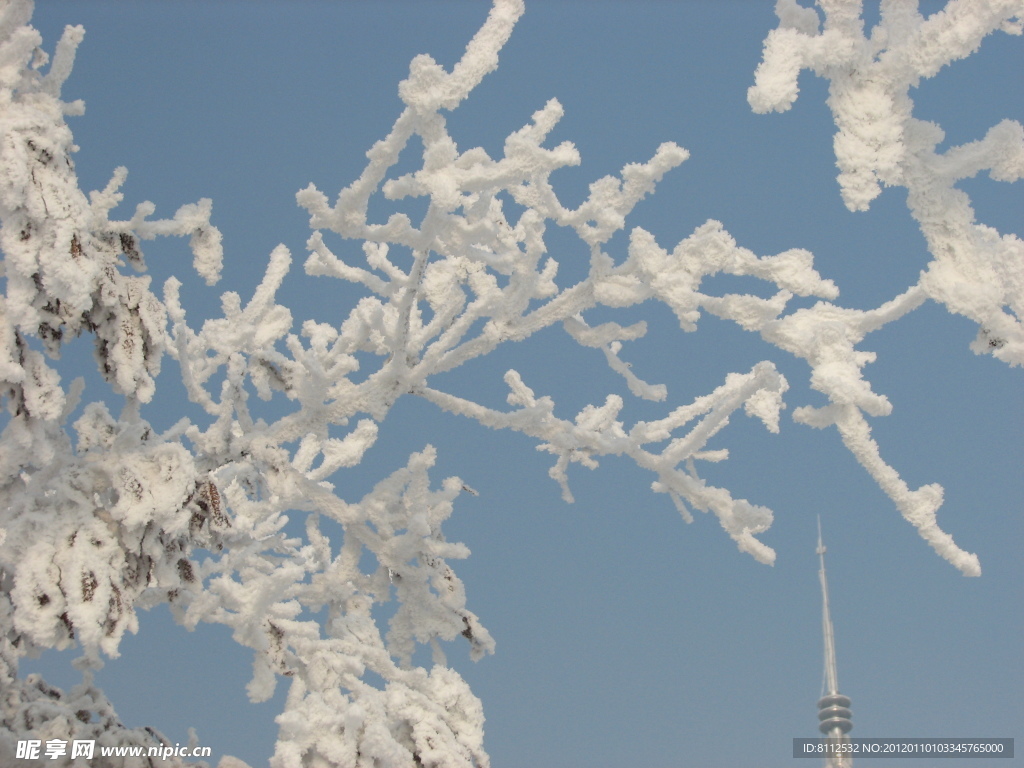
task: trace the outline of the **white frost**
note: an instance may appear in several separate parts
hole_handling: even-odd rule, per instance
[[[670,308],[684,332],[696,331],[705,312],[759,335],[767,347],[807,361],[810,384],[828,403],[793,409],[798,423],[831,428],[926,541],[965,574],[981,573],[977,557],[960,549],[936,522],[943,489],[932,483],[912,491],[882,457],[867,423],[895,406],[862,375],[875,354],[860,347],[869,334],[932,300],[978,323],[975,349],[1015,366],[1024,363],[1024,244],[975,221],[968,197],[955,183],[987,170],[994,181],[1011,182],[1024,175],[1024,129],[1005,120],[976,141],[936,153],[942,129],[912,117],[911,87],[973,51],[995,29],[1020,33],[1021,0],[953,1],[939,14],[923,19],[912,2],[884,1],[881,22],[866,36],[857,0],[821,2],[822,12],[778,0],[779,28],[770,34],[748,100],[758,112],[791,109],[804,67],[830,80],[840,192],[851,211],[868,208],[884,185],[904,187],[933,259],[919,280],[876,309],[842,308],[837,286],[814,270],[812,254],[799,248],[761,257],[738,244],[722,223],[711,219],[670,248],[644,229],[630,228],[625,256],[605,251],[634,208],[689,152],[668,141],[651,158],[596,181],[577,209],[565,207],[550,179],[553,171],[583,162],[572,143],[544,146],[564,111],[553,98],[507,138],[498,159],[478,147],[459,151],[440,112],[456,108],[496,63],[523,8],[521,0],[496,0],[486,22],[450,73],[426,55],[415,58],[398,90],[405,106],[387,137],[369,149],[366,169],[334,202],[312,185],[296,196],[311,217],[306,274],[346,280],[368,290],[338,326],[310,320],[295,334],[292,313],[276,299],[292,260],[284,245],[275,248],[252,298],[225,291],[219,316],[191,326],[173,277],[159,299],[150,289],[139,242],[156,236],[189,236],[196,270],[211,285],[220,276],[221,246],[209,199],[181,207],[171,220],[152,220],[153,205],[142,203],[128,221],[110,220],[128,171],[118,168],[105,189],[84,195],[69,163],[73,137],[63,118],[82,107],[59,99],[84,31],[67,29],[48,72],[28,0],[11,0],[0,9],[0,234],[5,292],[0,299],[0,395],[9,415],[0,440],[0,620],[0,760],[12,740],[38,731],[113,744],[158,743],[160,736],[123,727],[90,674],[137,627],[136,610],[167,601],[182,624],[221,623],[254,655],[250,698],[265,701],[283,677],[290,683],[272,766],[487,766],[481,703],[447,663],[442,643],[464,638],[474,660],[496,648],[449,562],[469,556],[466,545],[446,541],[441,529],[466,485],[457,477],[431,480],[436,451],[427,444],[357,501],[336,493],[332,480],[361,463],[398,398],[414,396],[485,426],[524,433],[553,458],[549,473],[571,502],[570,472],[619,455],[652,475],[652,490],[666,494],[688,522],[694,509],[712,514],[740,550],[771,564],[776,554],[758,538],[772,524],[773,512],[701,479],[696,462],[729,459],[716,442],[740,409],[777,433],[789,383],[767,359],[689,403],[672,402],[668,386],[645,382],[627,361],[629,345],[647,334],[646,323],[588,322],[596,315],[654,300]],[[553,326],[606,362],[632,396],[667,404],[661,417],[629,423],[626,395],[614,392],[568,416],[514,370],[505,374],[508,408],[493,408],[443,390],[440,374]],[[80,382],[65,390],[53,361],[67,337],[94,335],[98,368],[124,408],[115,417],[104,402],[87,402],[69,427],[83,390]],[[166,352],[203,417],[157,434],[144,418]],[[19,658],[40,648],[80,646],[85,681],[67,695],[18,672]],[[576,285],[561,285],[544,237],[550,223],[573,230],[589,251],[589,271]],[[367,217],[373,195],[428,202],[422,221],[396,212],[381,223]],[[704,282],[720,273],[761,281],[764,295],[715,293]],[[414,136],[423,143],[422,168],[396,178],[389,175]],[[322,232],[361,242],[362,257],[349,264],[327,247]],[[396,601],[386,633],[374,622],[374,607]],[[817,297],[817,304],[792,310],[793,296]],[[276,404],[268,422],[253,396]],[[413,663],[429,647],[431,664]]]

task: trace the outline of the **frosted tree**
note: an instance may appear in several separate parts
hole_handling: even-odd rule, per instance
[[[760,335],[769,353],[786,352],[807,361],[811,384],[829,404],[795,408],[795,420],[816,427],[836,427],[843,441],[923,538],[965,575],[981,573],[977,557],[960,549],[936,522],[943,489],[934,483],[912,491],[882,457],[864,416],[885,416],[892,406],[861,374],[874,353],[860,347],[869,333],[933,300],[979,324],[974,349],[1016,366],[1024,362],[1024,249],[1019,238],[978,224],[958,181],[986,170],[995,181],[1015,181],[1024,170],[1024,130],[1014,121],[1000,123],[978,142],[936,153],[942,129],[914,118],[909,88],[977,48],[986,34],[1021,31],[1022,2],[952,0],[942,12],[924,19],[913,0],[888,0],[868,36],[856,0],[821,0],[818,11],[783,0],[749,99],[756,112],[789,108],[802,67],[830,80],[840,191],[850,210],[866,209],[883,185],[903,186],[935,260],[916,283],[871,311],[844,308],[836,284],[818,274],[806,249],[759,256],[737,244],[719,221],[709,221],[669,249],[643,228],[630,229],[626,254],[609,251],[633,207],[689,154],[669,141],[649,159],[592,183],[588,198],[575,209],[564,206],[549,179],[554,170],[582,163],[573,144],[545,145],[563,109],[552,99],[505,141],[502,157],[455,146],[444,119],[498,63],[498,54],[524,9],[521,0],[496,0],[487,20],[450,73],[428,56],[416,57],[398,91],[405,106],[388,136],[369,150],[366,170],[333,201],[311,185],[296,196],[311,218],[306,274],[358,284],[367,292],[339,326],[309,320],[299,328],[275,296],[293,260],[286,246],[276,248],[252,298],[223,293],[220,316],[192,322],[172,278],[157,297],[144,273],[143,240],[187,235],[198,273],[212,286],[219,278],[222,251],[209,200],[183,206],[169,219],[153,219],[154,207],[144,203],[126,219],[112,219],[127,172],[118,168],[105,190],[84,195],[74,174],[72,137],[64,119],[83,107],[60,99],[83,29],[68,27],[50,63],[25,0],[11,0],[0,9],[0,245],[4,253],[0,364],[5,419],[0,448],[3,511],[0,545],[0,756],[10,762],[17,738],[95,739],[103,745],[164,744],[159,732],[125,727],[91,677],[145,609],[168,601],[181,624],[221,623],[255,656],[249,698],[265,701],[284,677],[289,687],[272,766],[486,767],[482,705],[447,662],[441,643],[464,637],[475,660],[495,649],[449,562],[469,555],[465,545],[446,541],[441,528],[466,486],[460,478],[431,479],[436,450],[427,444],[361,499],[346,499],[334,484],[358,466],[398,398],[413,396],[488,427],[522,432],[552,456],[551,475],[571,502],[570,464],[594,468],[607,456],[624,456],[651,474],[653,491],[667,495],[687,521],[695,510],[713,514],[741,551],[770,564],[775,553],[757,537],[771,525],[773,512],[701,479],[697,463],[729,458],[714,440],[740,410],[778,432],[788,383],[770,360],[726,377],[719,387],[690,403],[672,403],[666,386],[645,382],[628,363],[628,343],[645,336],[646,324],[593,323],[592,314],[656,300],[670,307],[684,332],[694,332],[706,312]],[[496,409],[444,390],[438,376],[555,325],[621,377],[621,391],[569,415],[512,369],[505,374],[508,408]],[[193,403],[206,415],[158,432],[143,417],[159,400],[154,377],[172,360]],[[42,649],[79,647],[83,684],[65,693],[19,671],[19,660]],[[57,360],[66,339],[93,336],[96,362],[111,396],[88,402],[82,378],[65,386]],[[589,251],[589,271],[578,283],[564,285],[544,237],[551,225],[573,230]],[[420,222],[398,212],[378,223],[367,214],[373,196],[427,201]],[[772,296],[715,293],[702,284],[719,273],[763,280]],[[627,424],[621,417],[626,396],[666,403],[661,418]],[[423,143],[421,168],[403,176],[394,169],[414,136]],[[331,251],[322,233],[361,244],[362,256]],[[373,606],[396,605],[385,629],[374,621]],[[790,309],[795,296],[819,298],[812,307]],[[268,421],[265,401],[287,410]]]

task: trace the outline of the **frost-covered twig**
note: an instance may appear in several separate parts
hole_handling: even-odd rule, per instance
[[[167,601],[183,624],[222,623],[255,655],[250,698],[268,699],[280,676],[291,680],[273,766],[319,765],[486,767],[481,704],[447,662],[441,642],[464,637],[475,660],[495,649],[449,563],[470,553],[440,531],[465,485],[454,476],[432,484],[435,450],[427,444],[359,500],[346,500],[334,483],[361,463],[397,400],[411,394],[483,425],[522,432],[555,457],[550,473],[570,502],[569,465],[595,468],[603,456],[620,456],[654,474],[653,491],[668,494],[687,521],[692,508],[712,512],[740,549],[769,564],[775,553],[758,538],[772,522],[772,512],[700,479],[695,462],[725,460],[729,452],[713,445],[739,408],[777,432],[788,384],[770,361],[761,362],[690,403],[676,404],[667,385],[646,382],[628,361],[629,344],[645,336],[648,325],[603,320],[604,314],[655,300],[672,310],[683,332],[697,331],[703,312],[725,319],[809,364],[811,385],[829,404],[795,409],[796,420],[816,427],[836,426],[844,442],[927,541],[965,573],[978,573],[977,557],[961,551],[936,523],[940,486],[911,490],[882,458],[865,417],[886,415],[892,406],[861,374],[874,355],[858,348],[867,335],[933,299],[977,321],[981,329],[976,347],[1015,365],[1023,362],[1021,241],[977,225],[957,181],[985,169],[1000,182],[1018,179],[1024,164],[1020,125],[1004,121],[977,142],[936,154],[941,131],[911,117],[910,86],[973,49],[991,29],[1011,29],[1021,1],[951,2],[945,12],[924,21],[906,0],[883,1],[882,23],[865,39],[856,0],[822,0],[825,31],[816,12],[784,0],[749,99],[758,111],[789,108],[802,66],[831,79],[841,191],[850,209],[865,208],[883,185],[903,185],[935,259],[917,283],[871,311],[841,308],[836,285],[819,275],[805,249],[761,257],[738,245],[719,221],[709,220],[668,251],[645,229],[630,229],[626,254],[609,252],[632,210],[689,152],[667,141],[648,160],[596,181],[578,208],[563,206],[550,174],[583,161],[572,143],[544,146],[563,109],[553,98],[506,139],[500,159],[477,147],[459,151],[442,113],[455,109],[491,69],[523,10],[522,0],[498,0],[450,74],[428,56],[416,57],[398,91],[405,105],[388,136],[369,151],[366,169],[333,203],[312,185],[296,196],[311,218],[306,275],[339,278],[368,290],[339,326],[311,320],[294,333],[292,312],[276,298],[292,262],[286,246],[277,247],[252,298],[223,293],[220,316],[190,326],[175,278],[165,284],[162,302],[127,267],[144,271],[141,239],[190,234],[197,272],[212,284],[220,271],[220,235],[210,223],[210,201],[182,207],[171,220],[151,221],[152,205],[142,204],[128,221],[110,221],[126,171],[87,199],[77,186],[65,116],[81,109],[58,98],[83,31],[68,30],[47,75],[27,0],[0,9],[0,236],[5,294],[0,301],[0,378],[8,419],[0,441],[0,568],[2,747],[9,734],[85,732],[65,717],[72,699],[103,715],[91,727],[116,744],[147,739],[123,727],[87,677],[136,625],[136,610]],[[663,416],[625,426],[626,397],[614,391],[568,420],[510,370],[508,412],[444,391],[441,374],[556,325],[608,366],[631,395],[664,405]],[[94,334],[100,373],[126,405],[116,418],[101,401],[78,407],[84,383],[65,389],[51,360],[69,337]],[[67,695],[17,677],[18,659],[37,648],[81,646],[87,681]],[[143,419],[165,351],[176,362],[189,397],[202,413],[159,434]],[[549,254],[545,238],[550,224],[573,230],[590,255],[587,275],[572,285],[558,283],[559,254]],[[421,221],[396,211],[383,224],[369,221],[371,197],[422,198],[429,204]],[[714,294],[704,283],[718,273],[762,280],[770,295]],[[420,169],[393,177],[399,157],[417,135],[424,145]],[[360,242],[356,257],[328,244],[325,236]],[[819,298],[814,306],[789,309],[794,296]],[[386,634],[377,625],[383,605],[393,607]],[[53,713],[50,724],[32,720],[40,706]]]
[[[797,410],[797,419],[819,426],[836,424],[847,446],[934,549],[968,575],[981,574],[977,556],[964,552],[937,526],[935,512],[942,500],[942,487],[932,484],[911,492],[893,468],[882,460],[862,412],[879,416],[891,410],[886,398],[872,394],[858,371],[874,355],[854,349],[866,333],[931,299],[975,322],[980,330],[972,348],[977,354],[989,353],[1011,365],[1024,365],[1024,244],[1016,234],[1002,234],[976,222],[968,196],[954,184],[987,169],[994,181],[1012,182],[1024,175],[1024,128],[1008,119],[991,128],[983,140],[937,153],[934,148],[945,138],[940,126],[914,118],[910,90],[948,65],[975,52],[986,36],[997,30],[1019,35],[1024,12],[1022,0],[997,0],[985,3],[951,0],[944,9],[925,19],[910,0],[883,0],[880,22],[865,36],[859,0],[830,0],[820,3],[825,25],[815,10],[799,6],[795,0],[778,0],[776,8],[781,24],[766,39],[764,57],[747,97],[756,112],[788,110],[797,97],[797,76],[806,67],[830,82],[829,104],[838,127],[834,142],[842,196],[849,210],[866,210],[884,185],[906,187],[909,210],[922,229],[932,259],[916,284],[886,307],[864,312],[823,306],[770,327],[764,337],[806,359],[813,366],[812,384],[834,404],[823,411]]]

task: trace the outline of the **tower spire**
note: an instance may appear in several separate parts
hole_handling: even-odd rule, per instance
[[[833,625],[831,621],[829,599],[824,559],[826,550],[822,540],[820,514],[818,520],[818,539],[816,551],[819,557],[819,577],[822,593],[822,622],[824,646],[824,665],[823,696],[818,702],[819,729],[827,738],[834,751],[826,757],[825,768],[852,768],[852,757],[850,753],[841,751],[841,745],[849,744],[848,733],[852,728],[850,705],[852,700],[839,693]]]

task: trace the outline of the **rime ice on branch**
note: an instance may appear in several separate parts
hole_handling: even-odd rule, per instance
[[[0,235],[4,292],[0,299],[0,394],[6,414],[0,445],[0,613],[4,616],[0,648],[0,753],[11,764],[16,738],[91,738],[106,746],[168,744],[156,731],[125,729],[87,671],[84,683],[66,695],[33,678],[18,679],[18,658],[41,649],[81,646],[83,669],[98,665],[101,652],[113,656],[125,631],[137,631],[136,610],[198,587],[189,553],[194,545],[213,546],[219,534],[217,519],[203,511],[202,495],[212,487],[187,449],[174,436],[157,436],[139,416],[139,406],[151,400],[167,338],[165,307],[149,290],[149,278],[125,274],[125,266],[145,270],[140,241],[160,235],[190,235],[197,269],[212,282],[220,269],[220,234],[209,222],[210,201],[182,207],[172,220],[151,221],[152,205],[141,205],[129,221],[111,221],[108,215],[118,202],[126,171],[118,168],[106,189],[86,197],[79,189],[71,157],[75,148],[64,115],[81,113],[83,104],[59,99],[84,30],[67,27],[49,69],[38,32],[27,24],[33,5],[15,0],[0,8]],[[126,403],[121,419],[115,421],[103,403],[89,403],[73,426],[77,441],[67,431],[67,419],[76,410],[84,386],[80,378],[66,391],[53,364],[65,342],[84,333],[94,336],[96,361],[103,378]]]
[[[1003,234],[976,222],[969,198],[955,183],[987,169],[993,181],[1012,182],[1024,175],[1024,127],[1008,119],[991,128],[983,139],[938,153],[934,149],[945,138],[940,126],[914,118],[910,89],[952,63],[975,52],[986,36],[999,30],[1020,36],[1024,9],[1021,0],[995,0],[985,3],[951,0],[943,10],[924,19],[913,0],[882,0],[880,21],[865,37],[860,0],[820,0],[825,25],[815,10],[799,6],[795,0],[778,0],[776,9],[781,24],[765,41],[764,58],[747,98],[756,112],[786,111],[797,98],[797,75],[806,67],[830,82],[829,104],[837,127],[834,144],[843,199],[850,210],[866,210],[884,186],[905,187],[910,213],[920,226],[932,258],[917,283],[877,309],[859,312],[823,304],[773,325],[764,338],[806,359],[812,367],[812,386],[827,395],[832,405],[822,409],[798,408],[796,420],[819,427],[835,424],[847,446],[934,549],[968,576],[981,574],[977,557],[961,550],[937,524],[936,512],[942,501],[942,487],[932,483],[913,492],[881,457],[864,414],[880,416],[892,410],[887,398],[873,393],[858,371],[875,355],[854,349],[867,334],[913,310],[929,299],[976,322],[979,330],[971,349],[978,354],[988,353],[1011,365],[1024,365],[1024,243],[1013,233]]]
[[[705,451],[706,442],[728,423],[729,416],[740,406],[776,430],[785,380],[766,362],[745,376],[730,376],[718,390],[693,404],[678,407],[662,420],[627,427],[616,418],[623,401],[612,393],[603,405],[588,406],[570,422],[556,417],[550,397],[537,397],[515,370],[506,375],[512,412],[498,411],[430,387],[428,378],[558,323],[581,345],[600,350],[613,371],[622,375],[632,394],[657,401],[666,399],[666,388],[639,380],[620,356],[624,343],[644,336],[646,324],[589,326],[583,314],[597,306],[623,308],[655,298],[671,306],[684,330],[694,330],[702,309],[752,329],[781,315],[793,294],[835,297],[835,286],[816,275],[807,251],[794,250],[763,259],[738,246],[718,222],[710,221],[668,253],[644,229],[633,229],[627,258],[617,262],[603,247],[624,226],[627,215],[667,171],[683,162],[689,153],[672,143],[663,144],[648,163],[626,165],[619,178],[605,177],[592,184],[589,197],[576,209],[564,208],[549,180],[553,170],[581,163],[575,147],[567,142],[550,149],[543,144],[563,112],[553,99],[505,141],[504,156],[494,160],[480,147],[460,153],[439,110],[454,108],[496,61],[496,45],[504,41],[522,4],[498,1],[486,25],[449,76],[427,56],[417,57],[399,91],[407,105],[388,137],[369,150],[367,170],[330,205],[326,196],[311,186],[298,195],[315,228],[362,241],[368,268],[347,263],[329,249],[319,231],[310,239],[306,272],[360,283],[376,294],[363,300],[331,341],[347,353],[367,352],[387,359],[347,398],[380,420],[399,394],[411,393],[491,427],[514,429],[542,440],[542,448],[558,457],[551,473],[571,501],[566,470],[571,462],[593,467],[603,455],[627,455],[657,475],[652,488],[670,495],[687,518],[687,505],[713,512],[742,549],[769,563],[775,554],[754,537],[768,527],[772,513],[707,485],[696,473],[694,461],[724,459],[724,451]],[[558,261],[547,253],[544,237],[548,221],[574,230],[590,250],[590,274],[577,284],[561,288],[556,281]],[[700,292],[702,279],[720,273],[755,276],[775,285],[777,292],[769,299],[743,295],[712,296]],[[426,197],[430,207],[417,225],[398,212],[381,225],[367,219],[369,197],[380,191],[389,199]],[[387,174],[413,135],[423,140],[423,168],[391,180]],[[526,210],[514,221],[506,217],[504,203],[509,200]],[[409,267],[403,268],[391,251],[397,246],[410,251]],[[643,446],[667,442],[653,453]],[[698,419],[687,434],[679,430]]]
[[[595,314],[652,300],[669,306],[684,332],[696,331],[703,312],[731,321],[811,365],[811,386],[829,398],[827,407],[797,409],[796,419],[816,427],[836,425],[845,443],[931,544],[966,573],[978,572],[976,557],[960,551],[934,521],[942,488],[909,489],[881,458],[865,420],[892,408],[860,374],[874,354],[856,348],[867,334],[933,298],[979,322],[983,349],[1013,364],[1022,361],[1020,240],[975,225],[968,202],[952,183],[985,167],[1000,181],[1021,175],[1020,125],[1004,122],[976,144],[935,155],[936,130],[910,118],[909,86],[1011,20],[1013,3],[951,4],[947,17],[921,20],[908,2],[883,2],[883,20],[869,41],[862,36],[857,2],[824,1],[825,32],[816,12],[779,0],[780,28],[769,37],[751,102],[759,110],[788,108],[802,65],[831,77],[843,195],[852,209],[866,207],[881,184],[903,184],[936,258],[919,283],[873,311],[836,306],[837,286],[814,271],[811,254],[799,248],[761,257],[738,245],[718,221],[708,221],[669,250],[640,227],[630,230],[626,254],[608,252],[633,207],[689,155],[673,143],[595,183],[579,208],[565,208],[550,181],[552,171],[582,162],[572,143],[544,146],[563,109],[552,99],[491,158],[481,147],[459,151],[444,119],[492,69],[523,8],[521,0],[496,0],[486,22],[450,74],[428,56],[417,57],[399,91],[405,107],[389,135],[370,150],[364,173],[332,202],[312,185],[297,195],[314,228],[304,271],[361,285],[368,291],[339,326],[309,320],[294,334],[292,313],[275,299],[292,259],[283,244],[273,251],[263,280],[249,301],[230,291],[221,297],[222,316],[191,327],[173,278],[157,300],[144,277],[124,275],[125,266],[144,269],[139,240],[158,235],[190,235],[199,273],[214,282],[221,254],[208,200],[181,209],[171,221],[150,221],[146,204],[127,222],[109,221],[125,171],[87,201],[73,174],[66,105],[58,97],[82,30],[68,30],[47,75],[27,2],[9,3],[0,15],[0,243],[5,255],[0,368],[8,420],[0,442],[4,537],[0,542],[2,716],[0,746],[37,728],[23,713],[45,698],[60,734],[80,733],[67,702],[87,699],[106,738],[132,740],[89,680],[66,696],[17,677],[18,658],[36,649],[81,644],[87,669],[116,654],[124,630],[136,630],[135,609],[168,601],[182,624],[221,623],[255,655],[250,698],[270,698],[279,676],[290,679],[273,765],[486,766],[481,704],[447,663],[441,642],[465,638],[474,660],[494,650],[494,641],[467,604],[465,589],[448,562],[470,554],[440,531],[464,485],[459,478],[430,481],[436,451],[427,444],[359,500],[342,499],[332,483],[357,468],[398,398],[411,395],[486,426],[522,432],[554,457],[550,473],[570,502],[570,464],[594,468],[606,456],[624,456],[652,474],[652,490],[667,494],[687,521],[693,509],[713,513],[740,549],[769,564],[775,553],[757,538],[772,522],[772,512],[702,480],[696,462],[725,460],[728,452],[711,444],[740,410],[777,432],[787,383],[771,362],[761,362],[691,403],[672,403],[667,386],[645,382],[627,362],[628,344],[646,335],[646,323],[592,322]],[[555,325],[622,378],[620,390],[568,416],[513,369],[505,373],[509,408],[495,409],[442,390],[436,376]],[[100,373],[127,405],[116,419],[101,401],[77,408],[83,384],[66,391],[50,362],[67,337],[94,334]],[[165,351],[177,362],[188,395],[205,415],[158,434],[142,419]],[[563,285],[544,240],[550,223],[573,230],[589,250],[589,271],[579,283]],[[381,224],[368,220],[370,197],[426,199],[420,222],[396,212]],[[763,280],[772,296],[709,293],[703,281],[721,273]],[[662,417],[627,425],[621,414],[628,395],[666,404]],[[424,144],[421,169],[394,177],[398,157],[416,135]],[[361,242],[361,259],[331,251],[323,234]],[[375,606],[395,607],[385,633],[374,620]],[[823,299],[810,308],[787,311],[795,295]],[[269,422],[259,401],[279,401]]]

